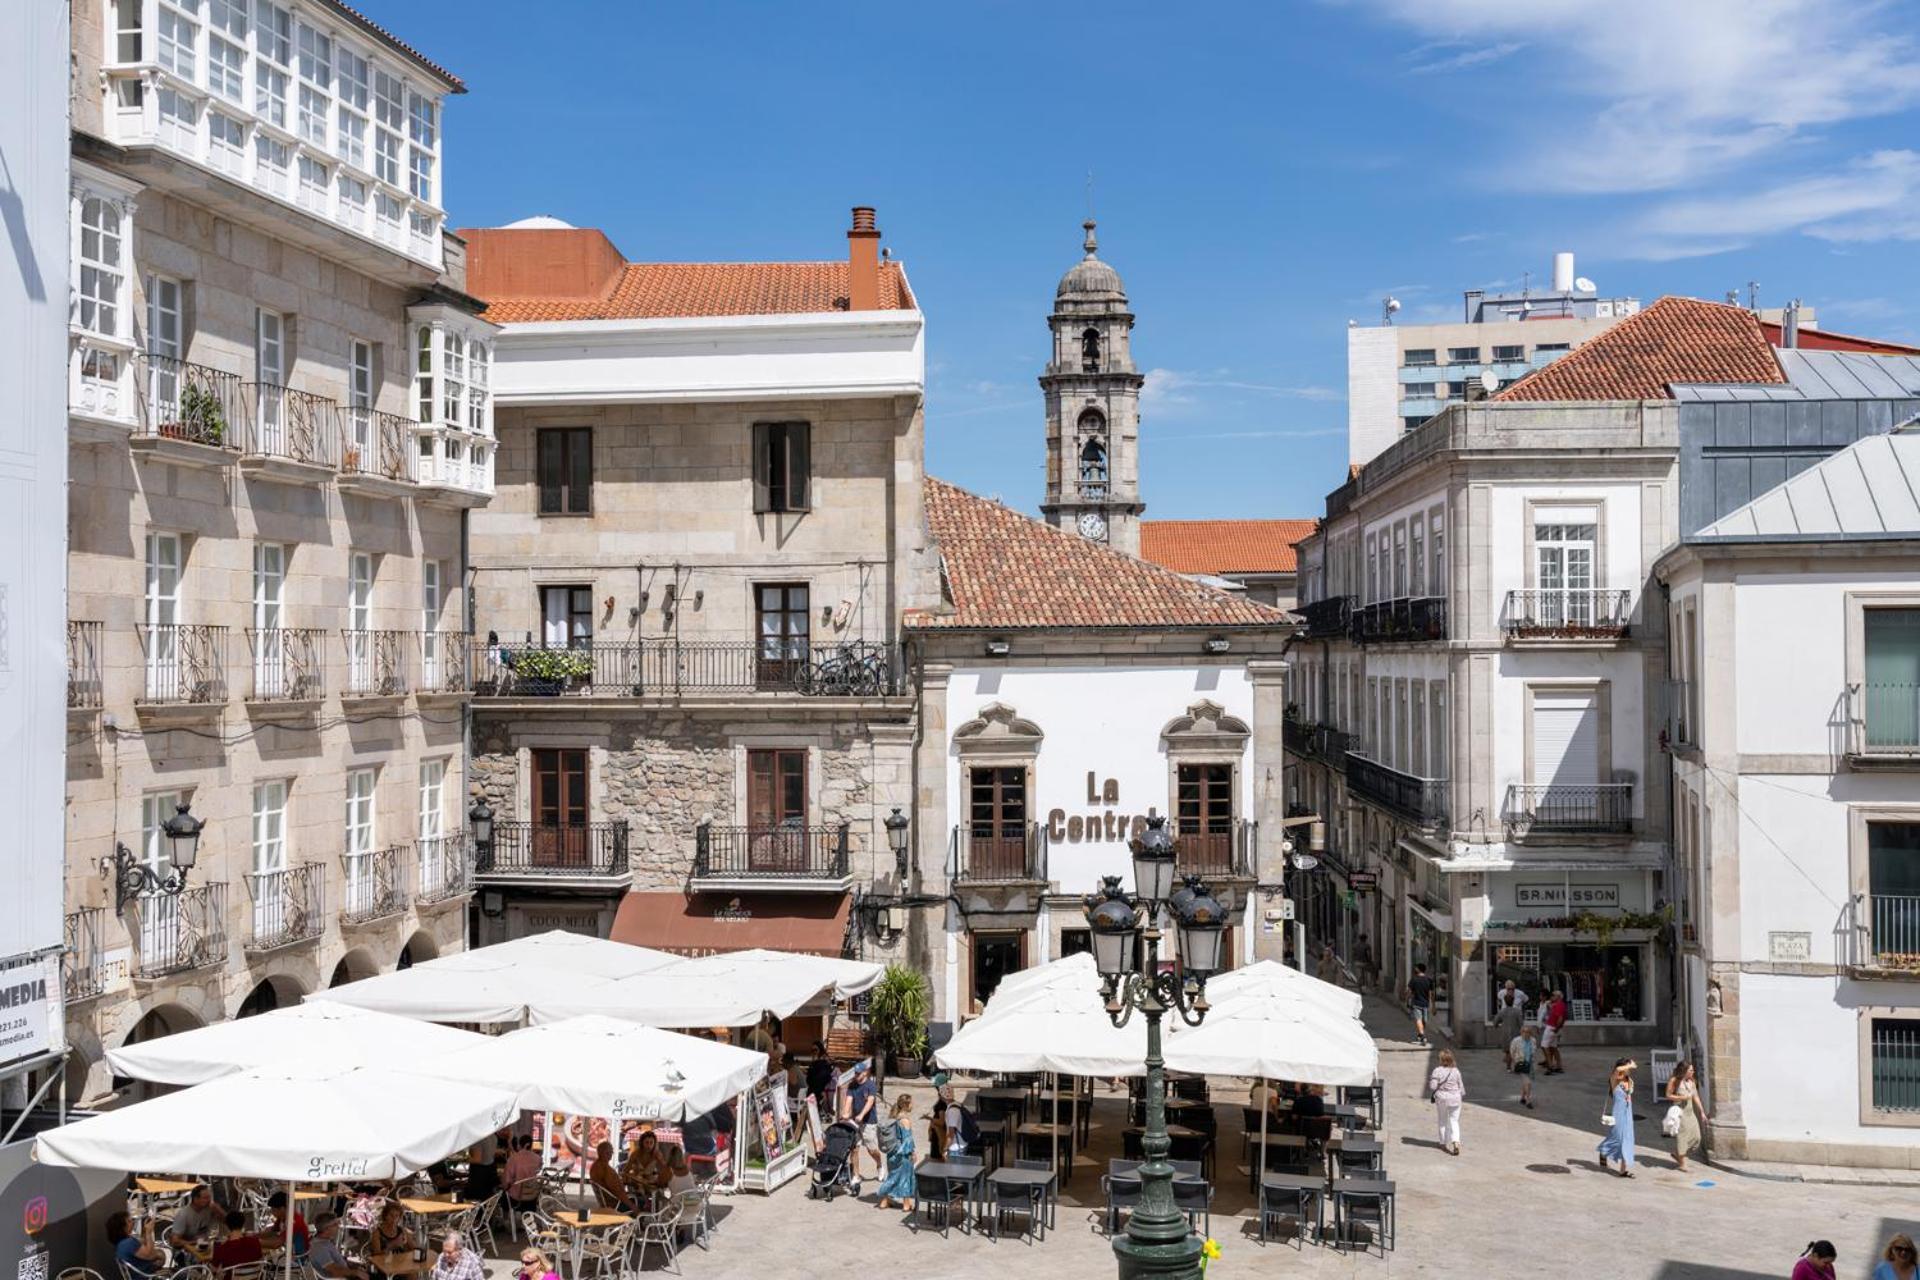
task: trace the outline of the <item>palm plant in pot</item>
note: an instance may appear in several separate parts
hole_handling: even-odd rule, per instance
[[[879,981],[867,994],[867,1020],[878,1049],[890,1056],[895,1074],[910,1077],[921,1074],[927,1042],[926,1028],[931,1006],[930,986],[925,974],[898,964],[889,964]]]

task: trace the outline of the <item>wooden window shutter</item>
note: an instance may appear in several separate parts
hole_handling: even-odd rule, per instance
[[[541,430],[537,438],[537,463],[539,494],[539,511],[544,514],[561,512],[564,468],[564,434],[555,430]]]
[[[787,509],[791,511],[810,511],[810,424],[805,422],[786,423],[785,431],[787,442]]]
[[[580,428],[568,432],[567,513],[582,514],[590,512],[593,475],[592,428]]]
[[[756,422],[752,427],[752,447],[753,508],[756,513],[771,511],[771,487],[773,424]]]

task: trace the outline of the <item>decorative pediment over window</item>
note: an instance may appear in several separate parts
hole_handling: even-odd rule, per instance
[[[961,725],[954,733],[955,748],[962,752],[1011,751],[1031,753],[1037,751],[1044,735],[1034,722],[1019,717],[1014,708],[999,702],[992,702],[982,709],[977,717]]]
[[[1160,734],[1169,749],[1222,750],[1241,751],[1250,736],[1250,729],[1246,722],[1228,714],[1222,706],[1207,699],[1201,699],[1190,706],[1185,714],[1167,722]]]

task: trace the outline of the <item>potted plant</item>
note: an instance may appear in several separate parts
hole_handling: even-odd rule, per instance
[[[878,1050],[889,1054],[895,1074],[910,1077],[920,1075],[927,1043],[926,1027],[931,1006],[930,986],[925,974],[898,964],[889,964],[878,982],[867,994],[867,1020]]]
[[[343,466],[347,472],[358,472],[360,468],[360,448],[356,445],[350,444],[345,446]]]
[[[573,683],[592,679],[592,659],[590,654],[581,650],[550,648],[531,648],[516,652],[512,665],[519,685],[527,692],[540,695],[556,695]]]

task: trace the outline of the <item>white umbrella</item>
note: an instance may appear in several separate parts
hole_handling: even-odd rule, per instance
[[[684,959],[671,953],[631,944],[557,930],[553,930],[436,958],[416,966],[423,969],[492,970],[523,963],[605,979],[623,978],[678,963]]]
[[[1136,1013],[1123,1029],[1114,1027],[1097,992],[1061,988],[1023,992],[1015,1002],[1001,1009],[990,1008],[989,1013],[967,1024],[934,1054],[936,1062],[946,1068],[990,1073],[1045,1072],[1110,1077],[1143,1075],[1146,1038],[1144,1017]],[[1178,1018],[1163,1020],[1162,1029],[1168,1045],[1178,1037]]]
[[[335,1002],[428,1021],[462,1023],[521,1023],[527,1019],[530,1006],[545,999],[560,998],[607,985],[610,980],[508,956],[487,956],[477,951],[459,966],[428,963],[314,992],[307,1001]]]
[[[725,974],[736,975],[755,981],[768,980],[799,985],[812,984],[818,993],[831,989],[834,996],[844,998],[863,993],[877,984],[884,972],[884,966],[878,963],[764,949],[750,949],[676,961],[670,972],[696,977]]]
[[[750,1088],[766,1071],[766,1054],[603,1016],[586,1016],[521,1029],[430,1060],[417,1060],[410,1070],[437,1079],[518,1089],[522,1108],[625,1119],[676,1120],[701,1115]]]
[[[107,1051],[106,1059],[114,1074],[167,1085],[196,1085],[254,1067],[287,1064],[324,1063],[343,1068],[436,1058],[485,1041],[475,1033],[339,1003],[303,1003],[252,1017],[232,1019]]]
[[[1360,1022],[1302,1002],[1287,1004],[1245,999],[1213,1009],[1202,1024],[1170,1039],[1165,1055],[1169,1069],[1200,1075],[1263,1077],[1323,1085],[1370,1086],[1379,1068],[1375,1042]]]
[[[514,1091],[427,1079],[391,1070],[311,1064],[255,1068],[45,1131],[35,1139],[35,1157],[46,1164],[129,1171],[158,1170],[292,1182],[379,1180],[404,1176],[475,1143],[508,1123],[519,1109]]]
[[[1363,1003],[1360,994],[1313,977],[1275,961],[1265,960],[1220,974],[1209,979],[1206,992],[1210,1005],[1221,1009],[1237,998],[1247,996],[1271,1002],[1308,1001],[1355,1019],[1361,1016]]]
[[[597,1013],[659,1027],[735,1027],[756,1025],[767,1012],[783,1018],[828,999],[863,992],[878,981],[882,965],[773,951],[745,951],[678,961],[670,966],[532,1002],[531,1017],[536,1024]]]

